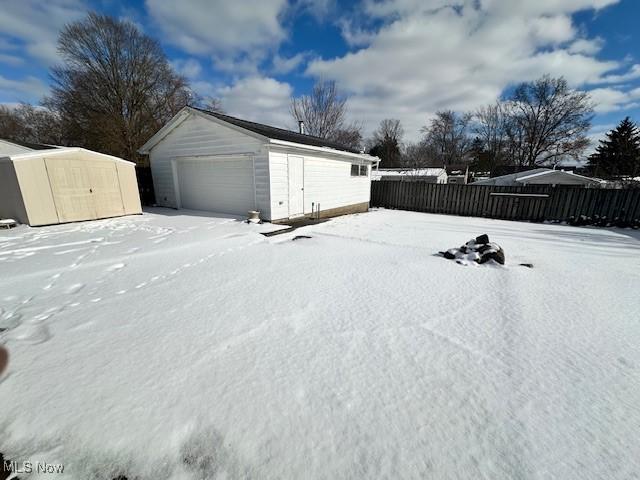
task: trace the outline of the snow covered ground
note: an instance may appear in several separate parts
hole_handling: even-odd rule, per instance
[[[382,210],[341,218],[267,239],[259,233],[274,226],[245,224],[232,219],[158,209],[141,216],[40,228],[0,231],[0,329],[0,339],[11,351],[11,368],[0,384],[0,451],[13,460],[64,464],[66,479],[111,478],[120,474],[142,479],[250,478],[627,479],[640,477],[640,241],[638,232],[522,223]],[[505,247],[507,266],[465,267],[432,255],[484,233]],[[534,269],[518,267],[517,263],[534,263]],[[295,234],[313,237],[293,241]]]

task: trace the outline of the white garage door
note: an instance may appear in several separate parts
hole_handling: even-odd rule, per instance
[[[253,161],[249,158],[243,157],[218,159],[213,158],[181,159],[177,161],[177,174],[182,208],[240,215],[244,215],[255,208],[255,200],[253,182]]]

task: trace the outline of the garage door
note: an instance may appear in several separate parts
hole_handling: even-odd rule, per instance
[[[89,177],[91,185],[97,218],[104,218],[124,215],[124,209],[118,174],[115,162],[108,160],[92,160],[89,165]]]
[[[45,163],[49,176],[54,201],[60,222],[78,221],[112,217],[124,215],[123,201],[120,189],[119,179],[115,162],[111,160],[45,158]]]
[[[245,215],[250,210],[254,209],[255,201],[253,183],[253,160],[243,157],[237,158],[213,159],[214,158],[183,159],[177,160],[177,167],[178,181],[182,208],[240,215]]]
[[[45,159],[45,163],[48,173],[54,201],[60,222],[88,220],[97,218],[88,168],[84,160],[70,159]]]

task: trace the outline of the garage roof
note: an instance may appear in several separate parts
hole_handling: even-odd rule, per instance
[[[236,126],[253,132],[268,138],[318,147],[324,147],[354,153],[360,153],[359,151],[336,142],[311,135],[304,134],[259,123],[249,121],[234,117],[224,114],[203,109],[192,107],[196,110]]]
[[[354,149],[333,141],[317,137],[246,120],[224,114],[190,106],[185,106],[137,151],[142,154],[147,154],[175,128],[192,114],[196,114],[209,119],[214,122],[228,124],[230,128],[234,128],[256,137],[281,145],[293,147],[297,146],[323,150],[329,153],[341,154],[352,157],[357,157],[371,162],[380,161],[375,157],[364,154]]]

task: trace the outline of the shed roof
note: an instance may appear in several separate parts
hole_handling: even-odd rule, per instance
[[[43,150],[59,148],[57,146],[37,143],[26,142],[10,139],[0,138],[2,141],[20,146],[33,150]]]

